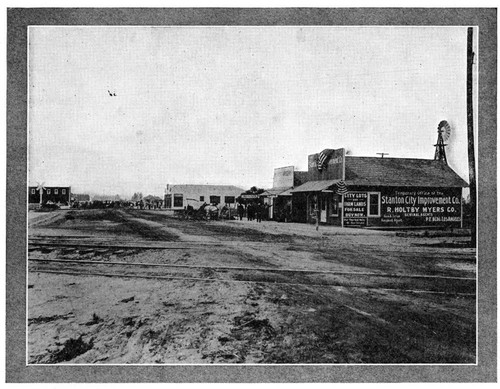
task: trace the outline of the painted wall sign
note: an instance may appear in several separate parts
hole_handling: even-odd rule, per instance
[[[344,218],[354,218],[367,217],[367,206],[368,196],[367,192],[349,192],[344,195]]]
[[[452,189],[409,190],[382,191],[381,196],[381,224],[392,225],[423,225],[460,224],[461,220],[461,189]]]
[[[380,191],[370,190],[370,193],[379,193],[380,199],[380,217],[368,217],[368,192],[349,192],[344,195],[344,226],[360,227],[365,226],[420,226],[445,225],[460,226],[462,217],[461,202],[461,188],[435,189],[425,189],[411,190],[392,188],[381,188]]]
[[[349,192],[344,195],[344,226],[349,227],[362,227],[367,225],[368,196],[367,192]]]
[[[325,168],[321,172],[317,168],[317,162],[318,154],[313,154],[308,156],[308,175],[310,181],[325,180],[332,180],[337,179],[341,180],[344,178],[345,164],[345,150],[343,148],[334,150],[332,155]]]

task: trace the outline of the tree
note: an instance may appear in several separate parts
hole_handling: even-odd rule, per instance
[[[143,197],[142,193],[141,192],[138,192],[134,193],[131,199],[131,201],[140,201]]]

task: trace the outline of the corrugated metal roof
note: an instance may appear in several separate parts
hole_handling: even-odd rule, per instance
[[[431,187],[467,187],[468,185],[464,180],[447,165],[441,161],[420,159],[394,158],[357,157],[347,156],[346,160],[345,181],[347,185],[388,186],[408,186]]]
[[[323,180],[321,181],[309,181],[298,187],[289,191],[292,193],[305,192],[312,192],[321,191],[326,189],[332,185],[340,181],[341,180]]]

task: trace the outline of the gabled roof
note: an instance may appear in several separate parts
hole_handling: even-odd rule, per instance
[[[356,157],[346,156],[345,169],[345,182],[347,186],[354,185],[379,186],[409,186],[432,187],[466,187],[469,185],[447,165],[441,161],[420,159],[398,158]]]
[[[143,200],[152,201],[150,200],[157,201],[161,201],[162,199],[160,197],[152,195],[148,195],[143,198]]]

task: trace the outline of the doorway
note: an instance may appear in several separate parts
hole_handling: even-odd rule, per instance
[[[321,196],[321,203],[320,222],[322,223],[326,223],[327,221],[327,197],[325,196]]]

